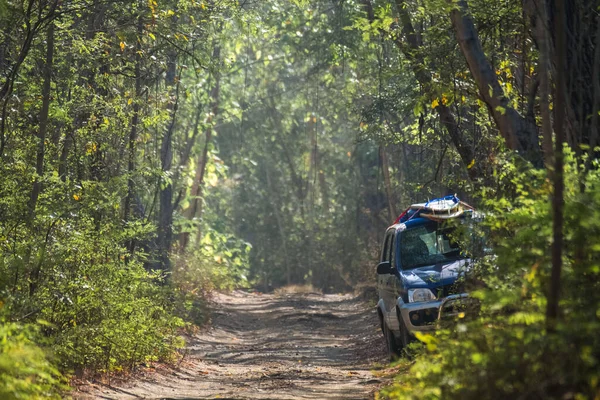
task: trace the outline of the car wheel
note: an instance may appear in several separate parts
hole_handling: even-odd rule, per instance
[[[383,325],[384,335],[388,351],[388,356],[389,354],[390,361],[394,361],[398,359],[401,355],[401,346],[399,346],[397,341],[392,331],[388,327],[384,321]]]
[[[378,307],[377,311],[378,317],[378,318],[380,325],[381,332],[385,335],[384,325],[383,316],[382,312],[381,312]]]

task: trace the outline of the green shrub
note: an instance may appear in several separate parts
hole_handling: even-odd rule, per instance
[[[417,359],[409,374],[398,378],[395,384],[381,393],[384,397],[415,399],[504,399],[511,398],[534,399],[596,399],[600,390],[600,181],[600,174],[597,168],[584,177],[579,175],[574,158],[570,156],[566,172],[565,213],[565,250],[561,284],[561,316],[556,332],[547,332],[545,326],[545,310],[551,263],[550,252],[552,218],[549,204],[550,188],[540,172],[520,173],[517,168],[507,168],[500,180],[513,190],[510,198],[495,198],[487,203],[489,214],[487,221],[492,231],[491,237],[497,257],[486,263],[482,261],[476,266],[476,273],[486,281],[486,288],[475,291],[472,295],[480,299],[482,306],[481,314],[472,320],[459,320],[454,327],[419,337],[426,345],[426,352]]]
[[[3,317],[0,321],[0,398],[4,400],[23,399],[39,399],[43,398],[60,399],[59,390],[64,388],[64,380],[43,349],[34,343],[40,340],[38,329],[33,325],[21,325],[16,323],[6,322]]]
[[[230,235],[211,229],[207,226],[203,226],[204,233],[197,247],[190,249],[189,253],[173,256],[174,264],[171,280],[173,291],[175,297],[176,313],[185,320],[197,325],[205,323],[208,316],[207,300],[212,290],[231,290],[238,287],[249,287],[248,272],[250,245]]]
[[[39,217],[36,223],[48,227],[39,234],[26,239],[24,228],[18,247],[10,252],[4,251],[0,282],[0,293],[6,303],[7,313],[14,319],[26,319],[37,318],[48,321],[49,325],[42,327],[42,331],[57,358],[56,363],[64,372],[81,371],[105,372],[130,368],[145,362],[168,358],[183,344],[178,331],[185,323],[172,314],[174,307],[170,290],[161,274],[145,269],[141,256],[132,257],[124,245],[131,240],[144,240],[154,227],[133,223],[123,228],[120,223],[113,223],[107,219],[102,223],[84,214],[78,220],[51,217]]]

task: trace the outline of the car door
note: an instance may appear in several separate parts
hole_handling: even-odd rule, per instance
[[[389,276],[390,284],[389,283],[390,297],[390,310],[388,317],[388,321],[390,329],[395,330],[399,325],[398,317],[394,307],[396,306],[398,297],[402,295],[402,281],[400,277],[398,257],[399,252],[398,249],[398,239],[399,233],[394,230],[390,245],[390,263],[394,266],[395,274]]]
[[[380,296],[383,300],[386,323],[389,323],[390,312],[395,305],[395,284],[396,276],[393,274],[383,274],[378,275]],[[380,262],[393,262],[392,257],[394,245],[395,229],[391,229],[386,232]]]
[[[377,287],[380,299],[385,301],[386,295],[385,297],[385,292],[387,289],[387,275],[383,274],[377,274]],[[384,236],[384,238],[381,252],[379,262],[387,261],[388,256],[390,248],[391,240],[391,236],[388,230]]]

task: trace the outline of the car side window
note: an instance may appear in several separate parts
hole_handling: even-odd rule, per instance
[[[389,232],[387,232],[385,237],[381,257],[381,262],[390,261],[390,253],[392,245],[392,239],[393,235]]]
[[[391,265],[395,267],[396,249],[396,236],[393,232],[390,236],[390,254],[388,260],[389,260]]]

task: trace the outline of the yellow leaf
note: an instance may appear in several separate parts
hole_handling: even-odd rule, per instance
[[[133,100],[134,99],[129,98],[127,104],[130,105],[132,104]]]
[[[120,48],[123,53],[124,50],[126,45],[124,41],[123,43],[121,40],[120,44]]]
[[[460,312],[458,315],[458,319],[459,318],[461,319],[465,317],[465,313],[464,312]]]
[[[473,159],[469,164],[467,167],[469,169],[471,169],[475,164],[475,159]]]
[[[447,99],[446,95],[442,95],[442,97],[441,101],[443,105],[446,105],[447,103]]]
[[[206,8],[205,4],[204,3],[200,3],[202,4],[200,5],[203,10]]]
[[[154,34],[150,32],[149,31],[148,36],[154,40],[156,40],[156,38]]]
[[[432,109],[436,108],[439,104],[439,100],[437,98],[432,101],[431,106]]]
[[[73,194],[73,196],[74,200],[78,201],[80,200],[80,196],[76,194]]]

